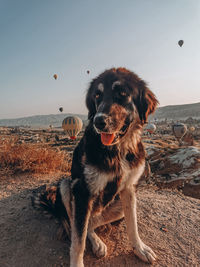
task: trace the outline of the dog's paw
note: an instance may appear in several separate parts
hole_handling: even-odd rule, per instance
[[[139,257],[139,258],[145,262],[152,263],[156,260],[156,256],[152,249],[146,245],[141,241],[140,241],[138,245],[134,247],[134,254]]]
[[[98,258],[106,256],[107,252],[107,247],[103,242],[96,234],[95,232],[91,232],[89,233],[88,234],[88,238],[90,239],[92,247],[93,252]]]
[[[93,252],[98,258],[103,257],[107,255],[107,247],[99,237],[98,240],[97,238],[93,244],[92,243],[92,248]]]

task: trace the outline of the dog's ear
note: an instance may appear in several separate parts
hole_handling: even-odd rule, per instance
[[[91,120],[93,119],[96,113],[96,108],[94,99],[93,94],[93,84],[92,82],[87,92],[86,97],[86,106],[88,110],[88,119]]]
[[[147,117],[156,110],[156,108],[159,103],[152,91],[147,87],[146,83],[142,80],[141,80],[138,85],[139,95],[136,105],[137,105],[138,110],[141,122],[143,124],[147,122]]]

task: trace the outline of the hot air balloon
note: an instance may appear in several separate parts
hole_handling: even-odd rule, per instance
[[[181,123],[177,123],[173,125],[172,126],[172,131],[174,135],[177,139],[179,142],[179,144],[181,140],[186,133],[187,131],[187,126],[185,124]]]
[[[59,110],[61,112],[63,112],[63,107],[60,107]]]
[[[72,140],[76,139],[77,134],[78,135],[82,128],[83,124],[82,120],[79,117],[75,116],[69,116],[64,119],[62,123],[62,127],[64,130]]]
[[[195,127],[194,126],[190,126],[189,129],[190,132],[194,132],[195,131]]]
[[[145,128],[147,131],[148,132],[151,134],[155,132],[156,130],[156,125],[154,124],[149,124],[151,123],[147,124],[147,126]]]
[[[90,74],[90,72],[91,71],[87,70],[87,74]]]
[[[57,74],[54,74],[53,76],[56,81],[58,77]]]
[[[178,44],[181,48],[184,42],[183,40],[179,40],[178,43]]]

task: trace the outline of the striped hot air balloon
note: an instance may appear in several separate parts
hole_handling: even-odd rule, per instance
[[[66,133],[67,133],[70,138],[74,140],[75,138],[76,140],[77,135],[78,135],[82,128],[83,124],[82,120],[79,117],[75,116],[69,116],[64,119],[62,123],[62,127]]]

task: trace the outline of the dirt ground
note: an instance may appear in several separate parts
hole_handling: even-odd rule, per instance
[[[60,177],[55,175],[41,176],[22,175],[13,177],[1,177],[0,182],[0,267],[22,267],[69,266],[69,242],[58,240],[57,235],[58,226],[53,219],[49,219],[32,208],[30,199],[32,192],[42,185],[51,183]],[[200,199],[195,199],[182,195],[178,192],[170,190],[159,190],[152,186],[141,186],[138,192],[138,220],[139,232],[142,240],[154,250],[158,257],[154,266],[200,266]],[[101,228],[96,231],[108,247],[108,254],[106,258],[98,259],[93,256],[89,242],[88,241],[84,259],[86,267],[102,266],[107,267],[128,266],[136,266],[140,267],[149,265],[139,260],[133,253],[127,237],[125,223],[123,219],[119,224],[110,225]]]

